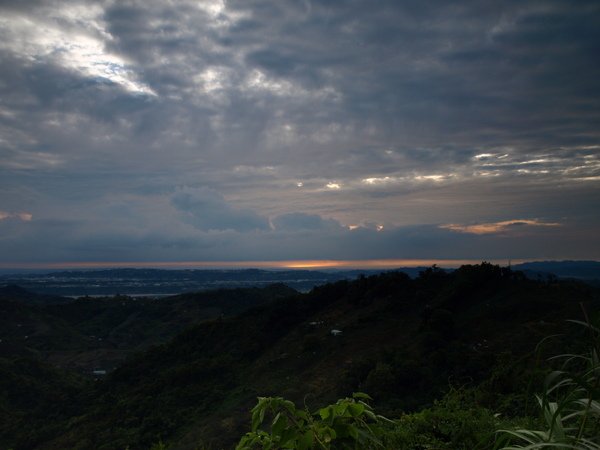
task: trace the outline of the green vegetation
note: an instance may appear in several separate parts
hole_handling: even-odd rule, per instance
[[[527,429],[507,430],[506,433],[516,438],[518,443],[505,450],[521,449],[554,448],[584,450],[600,450],[600,330],[589,323],[577,322],[589,331],[591,344],[586,354],[569,354],[559,355],[555,359],[563,361],[561,368],[550,373],[545,381],[543,394],[536,397],[543,416],[544,429]]]
[[[13,354],[17,356],[32,355],[49,364],[89,374],[95,369],[111,370],[122,363],[131,354],[168,341],[191,326],[204,321],[238,314],[244,310],[295,294],[293,290],[279,283],[263,289],[256,288],[221,290],[183,294],[158,300],[120,296],[105,298],[84,297],[69,301],[59,301],[52,297],[33,294],[14,287],[0,289],[0,355]],[[49,297],[52,301],[44,303]]]
[[[583,355],[582,334],[564,320],[581,316],[581,304],[590,314],[590,323],[597,328],[600,308],[598,289],[574,281],[529,280],[520,273],[486,263],[448,273],[433,267],[414,279],[397,272],[322,285],[303,295],[281,286],[264,289],[214,292],[147,305],[127,299],[67,303],[48,306],[5,301],[7,339],[0,343],[3,377],[18,386],[17,392],[38,392],[30,397],[0,396],[0,415],[8,420],[0,431],[0,448],[29,449],[57,449],[72,448],[135,449],[158,448],[181,449],[272,448],[299,445],[301,436],[334,448],[449,449],[490,449],[530,445],[516,437],[525,430],[554,430],[560,427],[547,427],[534,396],[538,392],[547,411],[556,402],[562,414],[555,417],[567,435],[589,439],[597,423],[595,401],[585,405],[586,414],[572,415],[585,399],[596,399],[598,372],[583,364],[598,357],[572,358],[544,391],[547,358],[557,354]],[[47,366],[64,360],[67,349],[41,345],[50,332],[54,346],[90,354],[93,349],[83,350],[77,338],[88,333],[105,338],[93,351],[119,351],[128,358],[102,380],[92,381]],[[14,362],[25,356],[45,368],[20,381],[24,368]],[[35,331],[38,340],[17,341],[23,328],[10,328],[16,320]],[[267,399],[256,405],[259,420],[252,423],[247,417],[258,397]],[[374,400],[369,402],[351,397],[353,392],[367,392]],[[53,399],[53,413],[42,425],[42,413],[52,407],[43,399]],[[536,345],[546,337],[560,334],[566,337]],[[568,395],[570,406],[562,408],[559,395]],[[18,398],[31,398],[30,403],[19,403]],[[23,435],[33,428],[34,439]],[[225,304],[235,305],[224,314]],[[334,337],[332,329],[343,331]],[[512,433],[496,433],[501,428]]]
[[[387,449],[409,450],[417,449],[460,450],[479,450],[496,448],[496,430],[498,425],[502,423],[508,426],[513,424],[515,419],[500,419],[498,415],[477,403],[476,398],[477,390],[469,389],[453,389],[430,407],[418,412],[403,415],[394,421],[396,425],[389,430],[384,439]]]
[[[378,439],[384,432],[380,422],[389,420],[375,414],[366,400],[373,400],[365,393],[354,393],[352,398],[344,398],[313,413],[306,410],[297,409],[293,402],[277,397],[261,397],[252,411],[252,431],[246,434],[236,446],[236,450],[269,449],[292,449],[305,450],[314,448],[325,449],[356,449],[383,448],[383,443]],[[260,428],[264,423],[266,415],[271,416],[267,431]]]
[[[542,414],[529,416],[522,410],[520,416],[507,418],[481,405],[480,398],[486,387],[452,389],[439,401],[435,401],[432,407],[391,420],[377,414],[363,399],[373,400],[367,395],[362,393],[340,400],[311,414],[306,410],[297,410],[293,403],[282,398],[259,398],[258,404],[252,409],[252,430],[239,441],[236,450],[268,449],[361,449],[380,448],[400,450],[428,449],[447,450],[484,450],[551,449],[600,450],[600,361],[599,357],[600,330],[589,323],[573,321],[589,330],[586,353],[559,355],[550,359],[550,363],[562,361],[560,370],[554,370],[545,378],[542,395],[535,395]],[[265,413],[270,413],[269,423],[265,423]],[[535,429],[540,424],[546,425],[544,430]]]
[[[81,393],[92,387],[90,381],[75,374],[55,369],[31,357],[22,357],[10,358],[0,357],[0,448],[8,448],[10,443],[18,443],[20,448],[35,448],[43,442],[62,431],[62,424],[71,417],[76,416],[82,413]]]
[[[375,413],[366,400],[372,400],[367,394],[355,393],[352,398],[344,398],[311,414],[306,410],[298,410],[293,403],[281,398],[259,398],[258,404],[252,409],[252,431],[243,436],[235,450],[270,449],[384,449],[407,450],[422,449],[453,450],[498,449],[497,429],[500,424],[513,426],[517,421],[500,419],[498,415],[476,404],[474,397],[475,391],[470,389],[452,389],[441,401],[435,401],[432,407],[391,420]]]

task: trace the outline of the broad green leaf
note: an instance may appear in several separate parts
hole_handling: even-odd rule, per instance
[[[361,392],[355,392],[357,393],[353,393],[352,395],[354,399],[359,399],[374,400],[368,394]]]
[[[350,436],[355,440],[357,440],[359,435],[358,434],[358,430],[354,425],[350,425],[347,427],[347,431],[349,435]]]
[[[290,413],[295,414],[296,412],[296,408],[293,402],[292,402],[288,400],[284,400],[282,403],[282,406],[286,408]]]
[[[348,410],[350,413],[352,417],[358,417],[362,415],[365,410],[365,406],[359,403],[354,403],[349,405],[348,406]]]
[[[281,434],[280,443],[282,448],[287,448],[292,449],[296,448],[296,443],[300,436],[300,434],[298,430],[294,428],[285,428]]]
[[[332,412],[332,407],[331,405],[324,408],[322,408],[319,410],[319,414],[322,420],[325,420],[331,416]]]
[[[302,410],[296,410],[295,415],[300,418],[306,421],[308,421],[308,416],[307,412],[306,412]]]
[[[287,418],[279,413],[275,416],[275,417],[273,421],[271,430],[273,435],[276,436],[281,437],[282,435],[283,430],[287,427]]]
[[[299,439],[298,444],[298,450],[307,450],[312,448],[314,438],[313,431],[311,430],[307,430],[301,438]]]
[[[333,429],[328,427],[323,431],[324,442],[328,443],[335,439],[336,439],[337,435],[336,431]]]

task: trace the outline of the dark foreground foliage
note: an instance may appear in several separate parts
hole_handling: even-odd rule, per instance
[[[559,339],[537,346],[545,336],[571,332],[564,319],[581,317],[582,304],[593,322],[598,319],[598,290],[576,282],[528,280],[519,272],[484,263],[447,273],[434,267],[423,272],[415,280],[398,271],[320,286],[305,294],[292,293],[234,315],[202,321],[159,345],[133,355],[102,381],[84,382],[63,378],[61,386],[71,396],[54,402],[60,414],[47,418],[47,430],[33,442],[24,438],[19,430],[30,428],[43,402],[19,407],[14,399],[0,398],[1,413],[14,418],[2,430],[0,447],[53,449],[72,448],[149,448],[159,442],[172,449],[233,448],[252,427],[247,415],[258,397],[284,397],[303,410],[314,412],[360,391],[369,393],[378,413],[403,425],[389,429],[380,439],[385,448],[488,448],[498,426],[509,428],[519,424],[524,427],[540,415],[534,394],[541,391],[547,368],[542,363],[551,355],[581,351],[577,338]],[[130,318],[132,328],[136,327],[135,317]],[[341,330],[335,337],[330,331]]]

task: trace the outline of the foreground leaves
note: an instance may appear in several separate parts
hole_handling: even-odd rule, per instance
[[[268,449],[296,449],[300,450],[333,448],[346,449],[366,449],[383,448],[379,438],[382,434],[382,423],[390,421],[375,413],[367,401],[372,399],[367,395],[362,393],[355,393],[352,398],[345,398],[312,413],[306,410],[296,408],[292,402],[279,397],[259,397],[257,405],[252,409],[252,431],[243,436],[235,450]],[[266,422],[267,417],[273,418]]]
[[[600,330],[588,323],[577,321],[571,321],[586,328],[590,338],[590,347],[587,354],[564,354],[553,358],[564,361],[561,370],[552,371],[546,379],[544,393],[537,398],[546,427],[542,430],[515,429],[502,431],[515,439],[519,442],[502,450],[553,448],[583,450],[600,450],[600,360],[599,356],[600,340]]]

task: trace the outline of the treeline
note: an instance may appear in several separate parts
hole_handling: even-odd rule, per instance
[[[577,339],[562,339],[547,345],[536,345],[549,335],[571,332],[564,319],[581,317],[583,306],[592,321],[598,321],[598,289],[574,282],[528,280],[522,273],[485,263],[447,272],[432,267],[413,279],[398,271],[320,286],[306,294],[288,293],[233,316],[220,317],[194,325],[163,344],[133,355],[104,380],[92,383],[68,383],[74,390],[68,405],[56,402],[57,415],[25,438],[16,431],[35,422],[35,415],[25,411],[2,434],[1,446],[19,448],[149,448],[159,442],[174,448],[233,448],[250,427],[249,412],[258,397],[283,397],[312,411],[359,391],[369,393],[378,414],[404,421],[414,437],[418,435],[455,445],[458,438],[451,430],[460,420],[465,431],[481,415],[481,421],[495,421],[498,414],[509,422],[539,415],[533,394],[542,387],[547,368],[542,363],[546,357],[561,351],[579,351]],[[416,441],[409,448],[446,448]],[[9,414],[13,404],[4,400],[2,405]],[[478,426],[465,433],[476,433],[484,427]]]

